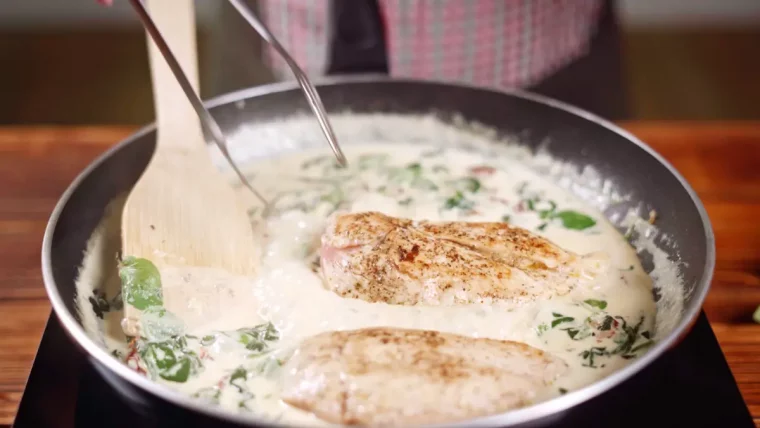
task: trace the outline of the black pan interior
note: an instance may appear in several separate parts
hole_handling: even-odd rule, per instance
[[[546,148],[553,156],[582,165],[593,165],[602,176],[611,178],[621,193],[630,196],[628,201],[608,209],[606,214],[623,213],[632,207],[640,208],[642,214],[653,208],[658,212],[657,227],[679,245],[677,249],[664,242],[663,248],[672,259],[681,261],[684,282],[687,288],[685,306],[690,308],[694,296],[690,292],[702,279],[707,261],[708,246],[706,230],[694,201],[675,176],[645,149],[632,142],[625,136],[596,122],[562,109],[528,98],[485,90],[432,83],[393,81],[371,81],[318,85],[321,98],[329,111],[413,113],[436,113],[445,119],[458,115],[496,129],[505,136],[519,136],[521,143],[534,149],[549,142]],[[74,306],[75,281],[87,242],[110,200],[133,186],[149,160],[155,145],[153,130],[145,130],[104,159],[82,179],[63,209],[54,232],[51,259],[56,284],[70,312],[76,314]],[[236,98],[234,94],[221,98],[212,111],[225,132],[231,132],[241,124],[263,122],[308,110],[308,105],[299,90],[271,91],[253,89]],[[650,265],[647,254],[641,254],[645,266]],[[235,103],[235,99],[245,99],[245,103]]]

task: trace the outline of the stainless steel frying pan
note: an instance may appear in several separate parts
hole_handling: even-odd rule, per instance
[[[684,284],[684,312],[675,329],[648,352],[623,369],[588,387],[531,407],[462,424],[466,426],[542,426],[556,422],[564,411],[612,388],[639,372],[664,353],[686,334],[699,313],[710,284],[715,261],[714,237],[709,220],[702,204],[692,189],[673,167],[645,144],[616,126],[591,114],[553,100],[523,92],[502,92],[437,83],[369,77],[330,79],[317,87],[328,110],[334,112],[436,113],[443,118],[457,116],[489,126],[506,135],[519,135],[522,144],[534,149],[551,140],[547,149],[551,155],[578,165],[591,165],[605,178],[613,179],[620,193],[631,196],[604,213],[609,217],[623,213],[633,207],[658,210],[658,229],[673,238],[661,246],[671,259],[679,263]],[[42,266],[46,289],[56,314],[73,340],[86,351],[95,366],[108,381],[140,410],[150,413],[153,405],[160,405],[171,426],[242,426],[263,425],[264,421],[203,406],[193,400],[154,383],[123,365],[87,336],[75,307],[75,281],[87,242],[110,201],[133,186],[151,157],[155,144],[155,127],[151,124],[115,146],[96,160],[79,175],[64,193],[49,220],[42,247]],[[247,89],[214,99],[207,104],[227,134],[243,124],[263,123],[309,109],[300,91],[294,84],[285,83]],[[643,266],[652,265],[642,253]]]

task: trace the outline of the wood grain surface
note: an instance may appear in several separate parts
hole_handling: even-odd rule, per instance
[[[760,325],[752,323],[752,312],[760,302],[760,139],[760,122],[631,122],[621,124],[648,143],[678,169],[696,190],[706,207],[715,231],[717,244],[717,265],[713,285],[705,305],[705,309],[756,423],[760,427]],[[15,128],[0,128],[0,315],[0,427],[12,422],[50,308],[42,284],[40,269],[40,246],[46,221],[57,199],[75,176],[91,161],[109,147],[132,132],[134,128],[112,127],[45,127]]]

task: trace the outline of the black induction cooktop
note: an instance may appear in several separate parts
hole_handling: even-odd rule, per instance
[[[567,427],[722,427],[740,428],[755,426],[705,315],[701,314],[691,333],[676,347],[640,373],[619,386],[552,419],[548,426]],[[107,382],[85,354],[67,336],[55,316],[51,316],[44,332],[18,412],[14,425],[18,428],[69,427],[174,427],[217,426],[221,425],[181,411],[168,404],[137,405],[119,393]]]

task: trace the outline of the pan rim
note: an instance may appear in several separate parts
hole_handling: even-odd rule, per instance
[[[550,417],[603,393],[628,379],[649,365],[677,342],[683,336],[699,315],[713,278],[716,258],[715,239],[710,219],[702,202],[692,187],[678,171],[657,152],[630,132],[597,115],[561,101],[522,90],[500,90],[436,80],[408,79],[393,78],[383,75],[360,75],[354,76],[329,77],[316,80],[315,84],[318,88],[353,83],[375,84],[380,83],[410,83],[422,85],[440,85],[495,93],[524,99],[558,109],[592,122],[624,138],[639,147],[661,164],[675,177],[691,199],[700,217],[705,233],[706,250],[704,267],[698,285],[699,291],[693,297],[697,303],[684,312],[677,326],[645,354],[623,368],[592,384],[559,397],[523,408],[500,414],[463,421],[445,426],[505,426],[528,422]],[[52,271],[51,253],[54,233],[60,216],[71,197],[81,184],[95,169],[125,146],[153,131],[155,122],[142,127],[104,152],[80,172],[60,197],[48,220],[43,239],[41,255],[43,282],[54,311],[69,336],[93,358],[120,377],[133,385],[177,406],[242,425],[262,423],[272,426],[286,426],[251,415],[241,415],[215,407],[203,405],[196,400],[144,377],[118,361],[91,339],[66,306],[57,288]],[[208,109],[270,94],[299,90],[296,82],[286,81],[242,89],[217,96],[204,103]]]

